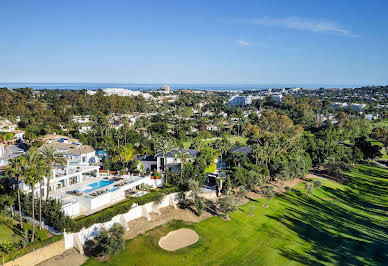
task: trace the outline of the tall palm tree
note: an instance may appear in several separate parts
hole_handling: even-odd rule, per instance
[[[33,229],[31,242],[35,241],[34,240],[35,234],[35,220],[34,222],[35,216],[35,186],[39,181],[39,168],[40,154],[35,148],[31,148],[24,155],[26,164],[24,169],[23,170],[23,174],[24,182],[31,187],[32,197],[32,221]]]
[[[182,148],[177,152],[179,153],[175,154],[175,159],[179,159],[180,161],[180,176],[181,182],[183,179],[183,175],[184,165],[187,161],[187,160],[191,159],[191,155],[185,150]]]
[[[23,156],[19,156],[14,159],[10,160],[10,163],[6,169],[6,173],[17,181],[16,190],[17,188],[17,198],[18,202],[19,216],[20,227],[23,231],[23,226],[21,208],[20,192],[19,183],[21,181],[22,177],[22,172],[25,166],[25,159]]]
[[[53,167],[55,164],[63,166],[66,165],[67,161],[65,157],[60,153],[56,153],[55,149],[51,146],[45,146],[41,151],[42,154],[47,163],[47,165],[50,169],[49,170],[49,174],[46,175],[47,180],[46,189],[47,193],[46,196],[46,200],[50,199],[49,198],[50,184],[51,175]]]
[[[167,153],[171,151],[172,148],[173,150],[173,145],[171,141],[168,139],[162,139],[161,141],[157,143],[157,149],[163,153],[164,163],[164,170],[167,171],[168,169],[168,164],[166,156],[167,156]],[[165,173],[165,182],[167,186],[168,184],[167,175]]]
[[[37,159],[37,168],[38,170],[37,181],[39,181],[39,222],[40,220],[39,226],[40,231],[42,228],[42,187],[44,179],[44,177],[47,177],[51,175],[51,168],[46,162],[44,159],[44,158],[40,153],[40,155]]]

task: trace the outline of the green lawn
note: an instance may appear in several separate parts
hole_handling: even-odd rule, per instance
[[[6,223],[2,221],[0,221],[0,241],[2,241],[19,242],[22,238],[22,236],[23,232],[18,229],[18,223],[11,221],[13,220],[8,220]],[[36,239],[40,240],[44,240],[49,238],[52,236],[51,235],[47,230],[43,229],[44,230],[39,230],[37,225],[36,230]],[[24,230],[27,230],[32,231],[32,224],[28,223],[24,223]]]
[[[0,222],[0,242],[3,241],[8,241],[12,240],[13,233],[12,229],[11,229],[5,224]]]
[[[381,122],[377,122],[373,123],[373,126],[374,128],[379,127],[384,127],[382,128],[387,127],[388,127],[388,121],[379,121]]]
[[[312,197],[307,197],[303,184],[299,184],[295,190],[272,199],[269,208],[264,208],[261,202],[266,202],[265,198],[259,202],[254,201],[242,206],[231,215],[232,221],[225,221],[219,217],[213,217],[197,224],[189,224],[179,221],[160,226],[132,240],[127,241],[125,250],[111,257],[109,261],[102,263],[93,258],[88,260],[84,265],[275,265],[378,265],[384,265],[388,260],[388,170],[375,167],[361,166],[349,174],[349,180],[343,185],[325,179],[321,188],[314,191]],[[170,231],[183,227],[193,228],[200,236],[200,240],[194,245],[175,252],[164,251],[157,245],[159,238]],[[249,215],[252,210],[255,216]]]

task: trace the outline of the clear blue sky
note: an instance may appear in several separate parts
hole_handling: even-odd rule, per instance
[[[0,82],[118,82],[141,83],[206,83],[237,84],[300,83],[349,84],[388,84],[388,1],[327,0],[285,1],[200,1],[167,1],[64,0],[30,1],[0,0],[1,17],[0,30]]]

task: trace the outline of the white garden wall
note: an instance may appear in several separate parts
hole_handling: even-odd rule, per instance
[[[128,232],[132,229],[128,227],[128,222],[143,217],[150,220],[149,214],[152,212],[160,214],[159,209],[166,207],[171,206],[175,207],[179,200],[176,193],[172,193],[164,197],[162,201],[159,205],[155,205],[154,202],[151,202],[141,206],[137,206],[132,208],[126,213],[117,215],[107,222],[99,224],[95,224],[76,233],[64,233],[65,249],[75,248],[81,252],[79,253],[83,253],[83,246],[85,242],[96,237],[102,228],[109,229],[115,223],[121,223]]]

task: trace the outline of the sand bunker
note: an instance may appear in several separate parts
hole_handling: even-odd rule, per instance
[[[199,235],[193,230],[185,228],[169,232],[168,234],[160,239],[158,244],[162,248],[169,251],[174,251],[191,245],[195,243],[199,240]]]

